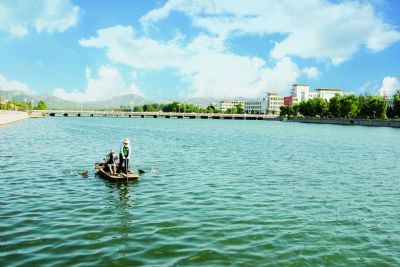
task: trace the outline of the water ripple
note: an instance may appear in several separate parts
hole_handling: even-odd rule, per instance
[[[398,130],[392,129],[322,125],[287,124],[278,122],[239,121],[85,118],[50,118],[41,120],[27,120],[0,129],[0,266],[349,266],[400,266],[400,227],[400,211],[397,203],[400,196]],[[109,182],[95,175],[93,163],[101,159],[112,148],[116,149],[124,136],[130,137],[133,141],[135,167],[147,170],[140,182]],[[89,170],[89,177],[79,175],[82,170]]]

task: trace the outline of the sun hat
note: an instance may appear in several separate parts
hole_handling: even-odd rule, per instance
[[[130,143],[129,139],[127,138],[126,137],[123,141],[123,143],[128,144]]]

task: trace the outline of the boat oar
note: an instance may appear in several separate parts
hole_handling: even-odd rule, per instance
[[[125,158],[125,168],[127,183],[128,181],[128,171],[127,158]]]

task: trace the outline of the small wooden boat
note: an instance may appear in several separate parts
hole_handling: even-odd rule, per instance
[[[106,168],[106,164],[104,163],[97,163],[96,162],[95,167],[98,171],[97,174],[103,178],[111,180],[115,180],[115,181],[119,180],[123,181],[124,180],[137,180],[140,178],[139,174],[128,171],[128,173],[126,175],[125,173],[121,174],[111,174]]]

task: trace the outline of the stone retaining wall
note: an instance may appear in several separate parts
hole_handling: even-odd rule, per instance
[[[2,125],[18,121],[24,119],[28,118],[28,116],[27,112],[13,111],[8,111],[0,110],[0,125]]]
[[[292,122],[313,123],[322,124],[327,124],[348,125],[359,125],[364,126],[385,127],[391,127],[400,128],[400,120],[376,120],[354,119],[338,119],[306,118],[296,118],[292,119],[288,119],[287,121]]]

